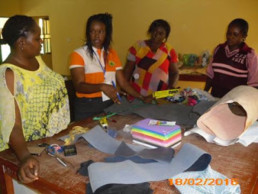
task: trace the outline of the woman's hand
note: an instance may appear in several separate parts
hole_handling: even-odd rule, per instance
[[[36,158],[32,156],[28,156],[28,157],[21,161],[20,166],[18,170],[18,176],[19,180],[23,183],[30,183],[36,180],[38,180],[39,168],[39,162]]]
[[[152,95],[148,95],[148,96],[142,98],[144,99],[142,99],[144,103],[146,103],[151,104],[153,99],[154,99]]]
[[[102,91],[112,100],[116,103],[121,104],[121,103],[118,98],[118,96],[119,94],[117,89],[111,85],[107,84],[102,84],[100,88],[101,88],[101,92]]]

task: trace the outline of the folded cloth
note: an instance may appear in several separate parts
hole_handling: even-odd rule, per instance
[[[232,90],[223,97],[213,106],[197,120],[197,126],[207,133],[217,137],[222,140],[228,141],[233,140],[240,136],[243,132],[255,122],[258,117],[258,90],[250,86],[238,86]],[[230,107],[232,104],[238,106],[238,109],[242,109],[244,115],[239,115],[238,113],[234,113]]]
[[[77,172],[81,175],[84,176],[88,176],[88,166],[94,162],[95,161],[89,160],[80,164],[80,167]]]
[[[132,127],[131,133],[134,139],[152,144],[158,146],[165,147],[169,147],[181,141],[181,130],[180,126],[176,125],[168,126],[154,124],[156,125],[150,125],[150,122],[154,120],[148,118],[137,122],[138,123],[133,124]]]

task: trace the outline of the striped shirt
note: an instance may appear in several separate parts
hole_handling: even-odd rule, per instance
[[[228,92],[235,87],[241,85],[247,85],[255,87],[258,87],[258,58],[253,49],[249,47],[244,42],[243,46],[236,50],[230,51],[226,43],[217,46],[214,52],[213,58],[207,69],[207,76],[212,79],[212,89],[211,94],[216,97],[222,97]]]
[[[111,83],[113,80],[116,84],[116,79],[115,77],[116,71],[122,69],[121,63],[117,54],[113,49],[110,49],[108,53],[108,58],[107,63],[108,64],[104,65],[104,49],[97,49],[93,47],[94,52],[93,54],[93,58],[91,57],[89,52],[88,51],[87,46],[84,46],[77,49],[71,54],[70,59],[70,69],[77,68],[84,68],[85,76],[85,82],[90,84]],[[76,92],[77,97],[81,97],[92,98],[100,97],[102,96],[101,92],[92,93],[90,94],[80,93]]]

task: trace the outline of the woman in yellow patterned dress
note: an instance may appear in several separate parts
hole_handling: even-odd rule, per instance
[[[40,29],[36,22],[30,17],[19,15],[9,18],[2,31],[3,40],[11,47],[11,53],[0,67],[0,152],[10,147],[15,153],[20,162],[20,166],[18,172],[18,177],[22,183],[28,183],[38,179],[39,167],[39,163],[35,157],[31,156],[26,145],[26,141],[34,140],[50,136],[66,128],[70,121],[70,117],[68,97],[62,76],[54,72],[47,67],[39,56],[41,48],[42,41],[40,37]]]

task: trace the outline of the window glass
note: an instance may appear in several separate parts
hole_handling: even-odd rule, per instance
[[[51,53],[51,42],[50,29],[50,25],[49,18],[47,17],[33,17],[38,24],[41,29],[41,38],[43,42],[41,50],[41,54],[44,54]],[[2,29],[5,23],[8,19],[8,17],[0,17],[0,63],[1,63],[6,59],[10,52],[10,48],[9,45],[5,44],[2,38]]]

